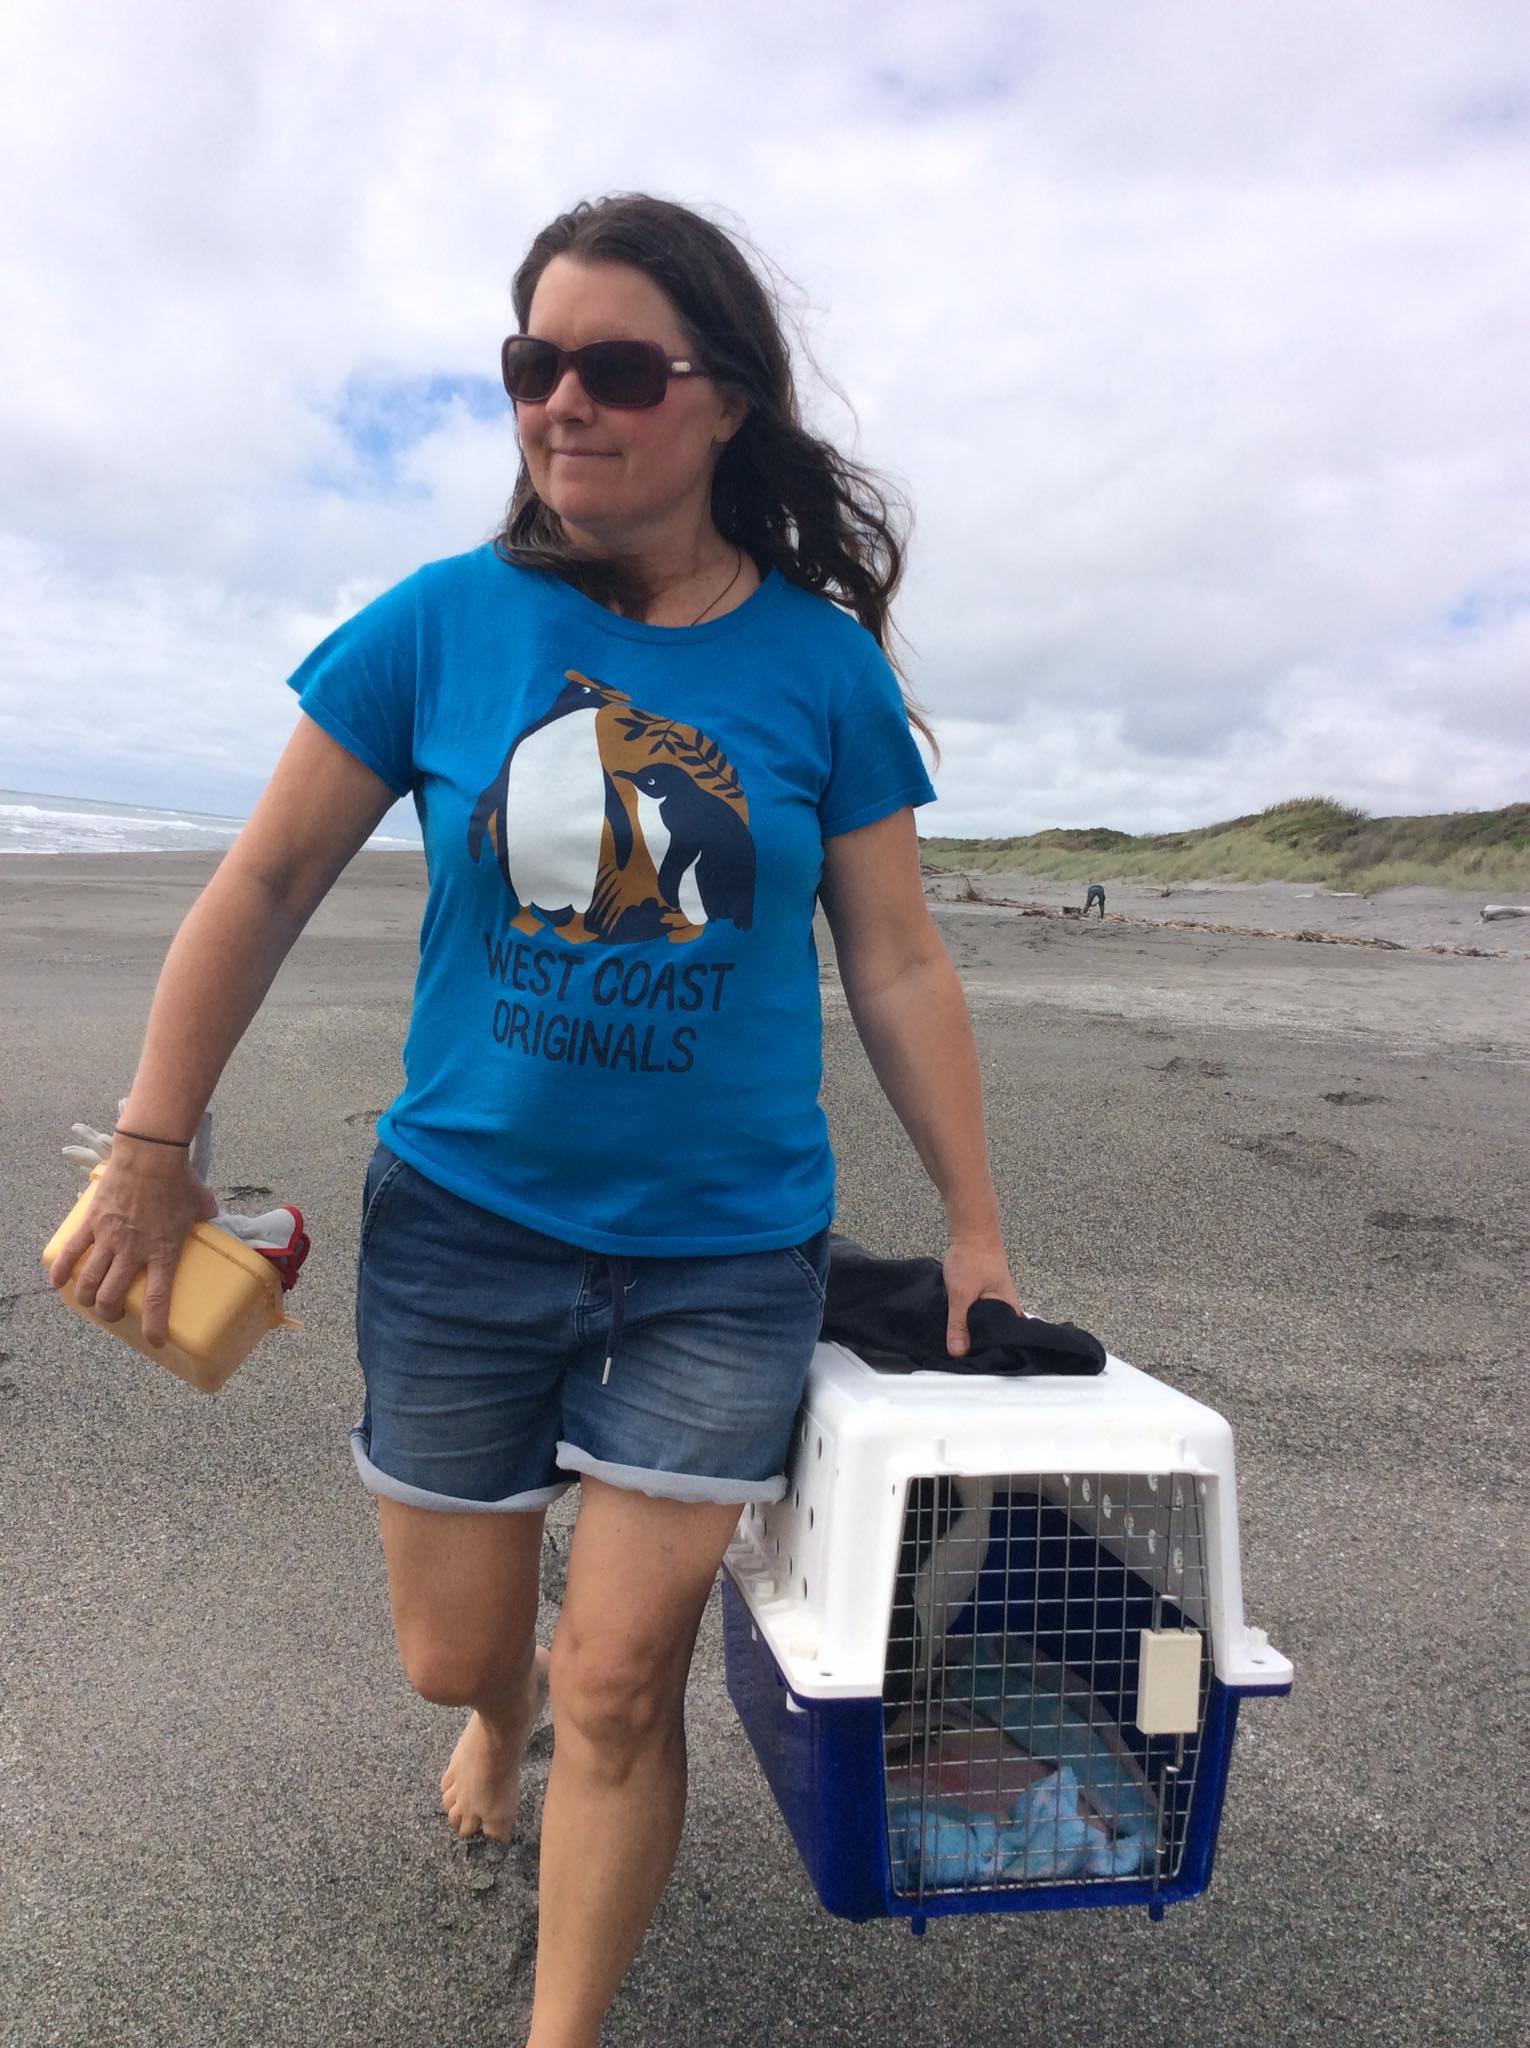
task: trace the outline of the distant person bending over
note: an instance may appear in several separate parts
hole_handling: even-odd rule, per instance
[[[1098,904],[1100,917],[1103,922],[1105,914],[1105,892],[1103,886],[1098,884],[1088,884],[1084,914],[1086,918],[1091,908]]]
[[[303,714],[257,810],[182,926],[164,965],[123,1127],[184,1146],[289,947],[398,795],[413,794],[426,839],[430,891],[404,1069],[365,1178],[356,1315],[366,1401],[351,1440],[360,1478],[376,1497],[401,1661],[424,1697],[474,1709],[440,1782],[452,1827],[506,1838],[516,1818],[523,1749],[549,1678],[556,1741],[541,1831],[539,1944],[529,2048],[591,2045],[666,1884],[687,1796],[683,1696],[701,1613],[744,1504],[777,1500],[823,1305],[835,1173],[817,1090],[823,1037],[812,916],[822,897],[857,1032],[946,1207],[952,1353],[980,1296],[1017,1305],[985,1153],[977,1059],[961,988],[925,908],[912,807],[933,797],[886,648],[902,550],[875,482],[800,426],[788,352],[770,296],[730,238],[688,209],[632,195],[574,208],[538,234],[514,281],[518,333],[502,349],[522,459],[505,525],[494,543],[420,569],[333,633],[293,676]],[[122,1137],[54,1281],[85,1251],[78,1297],[111,1320],[147,1265],[146,1334],[161,1341],[177,1247],[213,1199],[178,1149]],[[582,1492],[550,1659],[535,1643],[544,1513],[574,1483]]]

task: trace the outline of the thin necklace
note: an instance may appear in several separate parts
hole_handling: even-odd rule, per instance
[[[717,594],[690,623],[693,626],[701,621],[728,593],[737,581],[742,571],[742,551],[736,547],[736,566],[726,585]]]

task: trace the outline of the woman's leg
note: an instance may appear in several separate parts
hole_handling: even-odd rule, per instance
[[[536,1994],[528,2048],[595,2048],[601,2023],[663,1892],[680,1840],[687,1792],[683,1696],[700,1618],[741,1508],[663,1501],[586,1476],[569,1559],[566,1595],[550,1655],[556,1743],[542,1822]]]
[[[427,1700],[474,1709],[442,1780],[442,1804],[458,1833],[508,1838],[517,1813],[522,1755],[545,1695],[546,1655],[535,1643],[545,1509],[460,1513],[418,1508],[382,1496],[377,1502],[400,1660],[411,1683]]]

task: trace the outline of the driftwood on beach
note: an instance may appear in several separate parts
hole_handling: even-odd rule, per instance
[[[1113,912],[1103,914],[1108,921],[1143,926],[1150,929],[1200,931],[1229,936],[1266,938],[1308,943],[1355,946],[1382,950],[1415,951],[1469,958],[1501,958],[1506,956],[1480,948],[1437,943],[1414,946],[1379,936],[1334,933],[1305,928],[1296,932],[1211,922],[1206,920],[1149,918]],[[1019,916],[1080,921],[1083,913],[1074,905],[1055,906],[996,896],[978,888],[969,876],[962,875],[962,891],[954,897],[935,900],[1013,909]],[[1481,914],[1486,917],[1493,911],[1506,915],[1530,915],[1530,907],[1491,906]]]
[[[1482,908],[1479,914],[1482,921],[1530,917],[1530,905],[1487,905]]]
[[[1476,958],[1500,957],[1479,948],[1439,944],[1410,947],[1401,942],[1381,937],[1355,934],[1338,934],[1308,929],[1292,932],[1204,922],[1196,920],[1127,919],[1121,921],[1145,924],[1157,929],[1201,930],[1225,935],[1283,939],[1301,942],[1353,946],[1396,951],[1416,951]]]

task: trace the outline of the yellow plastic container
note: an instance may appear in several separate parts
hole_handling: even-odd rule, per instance
[[[199,1221],[184,1243],[172,1286],[167,1343],[156,1348],[145,1341],[140,1324],[148,1274],[140,1271],[127,1292],[122,1320],[109,1323],[75,1297],[73,1276],[57,1292],[70,1308],[206,1393],[220,1389],[266,1332],[278,1326],[302,1326],[283,1313],[281,1278],[269,1260],[224,1230]],[[48,1267],[85,1217],[102,1167],[95,1168],[88,1185],[41,1255]]]

